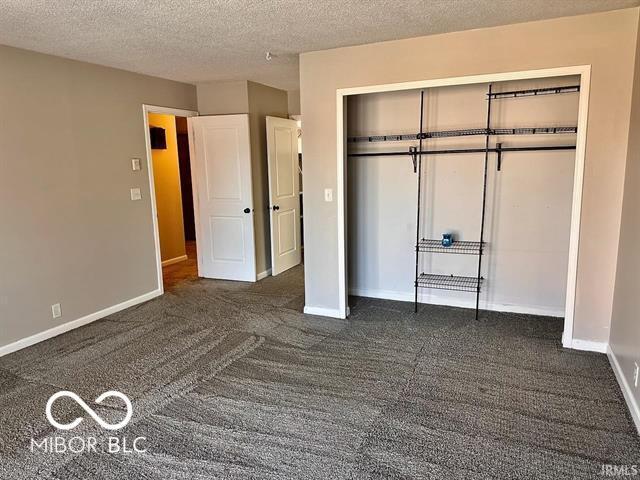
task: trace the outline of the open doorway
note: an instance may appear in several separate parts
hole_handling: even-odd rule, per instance
[[[160,266],[159,279],[163,290],[172,290],[181,284],[198,278],[197,249],[195,230],[194,205],[187,121],[186,116],[194,116],[194,112],[173,111],[165,109],[156,110],[151,106],[145,112],[145,120],[148,137],[149,168],[156,225],[156,240]]]
[[[299,258],[293,265],[285,265],[284,271],[300,263],[301,237],[300,218],[298,125],[294,121],[268,116],[258,118],[293,122],[286,128],[273,129],[271,137],[277,142],[267,142],[267,130],[264,124],[252,125],[250,114],[211,115],[199,116],[195,113],[159,107],[144,106],[144,114],[152,204],[159,289],[164,290],[196,278],[255,282],[271,275],[268,252],[270,217],[282,214],[278,236],[280,257],[286,257],[293,249]],[[283,202],[291,198],[295,200],[296,208],[288,208]],[[268,143],[271,147],[272,161],[267,160]]]
[[[299,183],[300,187],[299,195],[300,199],[300,227],[301,249],[301,254],[302,262],[304,262],[304,238],[303,215],[303,180],[302,157],[302,115],[290,115],[289,118],[296,121],[297,126],[298,164]]]
[[[167,218],[159,208],[158,215],[160,234],[164,289],[171,289],[183,282],[198,278],[197,251],[195,228],[194,207],[187,121],[186,117],[173,116],[175,125],[177,162],[178,168],[177,176],[180,195],[181,211],[177,209],[172,218]],[[184,257],[179,257],[175,260],[164,259],[163,244],[163,226],[166,222],[165,230],[171,231],[172,225],[178,228],[178,233],[182,232],[184,240]],[[175,185],[172,185],[171,178],[175,178],[175,172],[169,179],[169,185],[164,186],[175,190]],[[158,179],[156,175],[156,197],[158,201]],[[182,230],[177,223],[180,217],[182,218]]]

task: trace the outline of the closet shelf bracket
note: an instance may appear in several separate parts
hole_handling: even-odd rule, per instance
[[[412,156],[413,168],[414,173],[417,173],[418,165],[418,151],[417,147],[413,146],[412,146],[410,147],[409,148],[409,154]]]

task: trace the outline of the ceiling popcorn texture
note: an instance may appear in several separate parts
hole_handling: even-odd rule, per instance
[[[4,0],[0,4],[0,44],[12,46],[190,83],[217,80],[251,80],[284,89],[298,89],[298,54],[303,52],[529,21],[638,6],[640,0],[405,0],[342,0],[299,1],[277,0],[259,2],[237,1],[159,0],[151,2],[135,2],[123,0],[82,1]],[[268,50],[273,57],[269,62],[265,57]]]

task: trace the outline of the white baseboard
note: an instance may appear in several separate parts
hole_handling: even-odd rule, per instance
[[[303,310],[305,314],[309,314],[334,318],[344,319],[345,317],[340,310],[336,309],[332,309],[320,307],[305,306]]]
[[[272,270],[270,267],[269,269],[257,274],[257,279],[258,281],[263,279],[272,274]]]
[[[184,255],[177,257],[163,261],[161,263],[163,267],[170,265],[171,265],[182,262],[188,259],[188,255]]]
[[[576,339],[575,338],[571,340],[570,345],[562,344],[567,348],[584,351],[588,351],[602,353],[607,353],[608,346],[608,342],[598,342],[586,340]]]
[[[632,388],[623,372],[614,352],[609,345],[607,349],[607,354],[611,365],[621,389],[634,422],[639,434],[640,434],[640,407],[632,392]]]
[[[546,316],[559,317],[564,317],[564,309],[556,309],[537,306],[505,304],[481,301],[480,308],[486,310],[502,312],[517,313]],[[458,298],[431,293],[429,294],[419,294],[418,301],[422,303],[467,308],[475,308],[475,295],[470,294],[469,299]],[[382,290],[351,288],[348,294],[358,296],[412,302],[414,301],[414,293]]]
[[[158,289],[110,307],[108,307],[99,311],[49,329],[0,347],[0,357],[14,352],[59,335],[105,317],[112,314],[154,298],[162,294],[162,290]]]

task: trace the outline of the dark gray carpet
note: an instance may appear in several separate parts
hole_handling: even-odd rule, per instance
[[[162,297],[0,359],[1,479],[198,479],[221,478],[280,479],[378,479],[564,479],[601,478],[601,464],[640,464],[640,443],[605,355],[564,350],[559,343],[563,323],[557,319],[485,312],[477,323],[469,310],[424,305],[416,316],[408,303],[351,298],[352,314],[348,321],[303,315],[302,269],[298,268],[255,284],[200,280],[183,284]],[[51,454],[29,451],[30,439],[58,434],[44,418],[47,397],[61,389],[73,390],[88,402],[106,390],[120,390],[133,400],[133,420],[117,436],[147,436],[147,454]],[[91,405],[103,418],[122,419],[122,406],[113,400]],[[55,416],[62,420],[84,415],[72,401],[59,400]],[[68,435],[108,436],[89,418]]]

